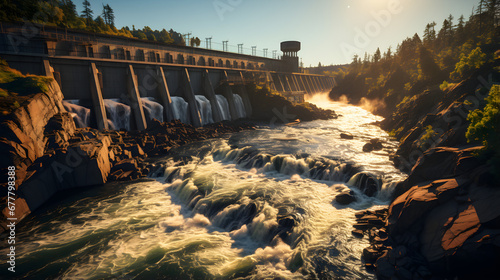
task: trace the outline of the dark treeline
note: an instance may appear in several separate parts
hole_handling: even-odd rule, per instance
[[[444,20],[439,31],[436,22],[429,23],[425,28],[422,37],[417,34],[407,38],[394,49],[390,48],[383,52],[379,49],[372,55],[365,53],[363,58],[355,54],[350,65],[333,73],[337,77],[338,85],[331,93],[331,98],[337,98],[343,95],[348,96],[352,103],[357,103],[362,98],[383,100],[389,110],[431,86],[441,85],[443,91],[453,83],[460,81],[485,64],[495,58],[495,52],[498,48],[500,9],[500,0],[482,0],[467,21],[461,15],[457,20],[451,15]]]
[[[0,0],[0,21],[5,22],[12,22],[27,21],[39,24],[68,28],[110,35],[114,35],[179,45],[187,45],[182,34],[170,29],[154,30],[147,26],[141,29],[137,29],[133,25],[131,29],[127,26],[118,29],[115,25],[115,14],[113,8],[108,4],[103,4],[101,13],[92,9],[90,2],[86,0],[82,2],[83,6],[83,10],[78,12],[74,3],[70,0],[51,0],[47,1],[31,0]],[[200,46],[200,39],[196,37],[189,41],[191,46]]]

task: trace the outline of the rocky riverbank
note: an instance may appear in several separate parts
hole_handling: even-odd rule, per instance
[[[486,98],[493,82],[498,80],[497,62],[481,69],[464,81],[444,91],[437,89],[426,90],[399,108],[381,124],[385,129],[396,133],[401,142],[398,151],[393,157],[396,166],[409,172],[409,177],[398,185],[393,195],[393,200],[388,209],[377,213],[367,212],[357,214],[358,222],[354,227],[353,235],[360,237],[367,234],[371,245],[362,253],[367,269],[373,269],[379,279],[498,279],[498,265],[500,261],[500,188],[493,163],[496,156],[492,151],[484,149],[481,142],[467,142],[466,133],[470,123],[467,119],[468,112],[486,107]],[[489,83],[482,77],[489,77]]]

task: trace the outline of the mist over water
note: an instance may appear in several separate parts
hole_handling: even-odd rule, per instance
[[[333,109],[342,116],[335,120],[317,121],[275,128],[263,127],[253,131],[245,131],[223,139],[208,140],[175,149],[170,156],[160,160],[157,164],[162,165],[149,180],[108,184],[103,187],[85,190],[60,201],[59,206],[46,208],[32,216],[18,229],[17,260],[18,278],[54,277],[85,279],[232,279],[258,279],[278,277],[285,279],[319,278],[324,279],[374,279],[373,275],[365,271],[360,256],[368,240],[354,238],[351,234],[355,211],[382,207],[388,203],[388,197],[395,183],[406,176],[393,167],[386,154],[398,145],[389,139],[386,133],[371,123],[382,119],[361,108],[327,100],[326,95],[316,95],[307,99],[321,107]],[[359,174],[369,174],[380,181],[379,190],[374,197],[365,196],[353,183]],[[353,189],[358,200],[346,207],[335,203],[335,196],[346,189]],[[384,150],[377,153],[362,153],[362,146],[371,138],[385,139]],[[352,140],[340,139],[341,132],[348,132],[356,137]],[[7,271],[2,263],[0,273]]]

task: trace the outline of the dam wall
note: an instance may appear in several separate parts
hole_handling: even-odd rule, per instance
[[[11,67],[24,73],[53,76],[64,94],[64,99],[72,102],[76,106],[80,106],[91,110],[91,126],[101,129],[117,129],[116,120],[110,117],[124,107],[126,120],[131,122],[118,127],[141,130],[147,128],[148,122],[152,117],[170,120],[177,118],[196,126],[218,121],[226,119],[234,120],[243,117],[251,117],[252,108],[243,84],[255,82],[268,85],[271,89],[281,93],[292,102],[303,102],[303,95],[330,90],[336,84],[332,77],[292,72],[288,67],[290,58],[285,56],[280,59],[276,59],[184,46],[179,46],[143,40],[46,27],[36,29],[28,36],[21,26],[3,24],[0,36],[0,57],[8,62]]]

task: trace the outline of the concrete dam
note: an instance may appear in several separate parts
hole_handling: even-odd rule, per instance
[[[329,90],[336,84],[332,77],[299,73],[299,61],[297,53],[300,49],[300,41],[281,42],[282,58],[276,59],[184,46],[180,46],[150,41],[48,27],[23,26],[12,24],[1,24],[0,56],[13,68],[25,74],[45,75],[54,78],[60,86],[65,98],[65,109],[74,114],[78,127],[90,126],[100,129],[130,129],[145,130],[152,119],[169,121],[177,119],[198,127],[209,123],[248,117],[252,116],[252,108],[245,87],[246,83],[253,82],[266,85],[285,96],[290,102],[303,102],[304,94]]]

